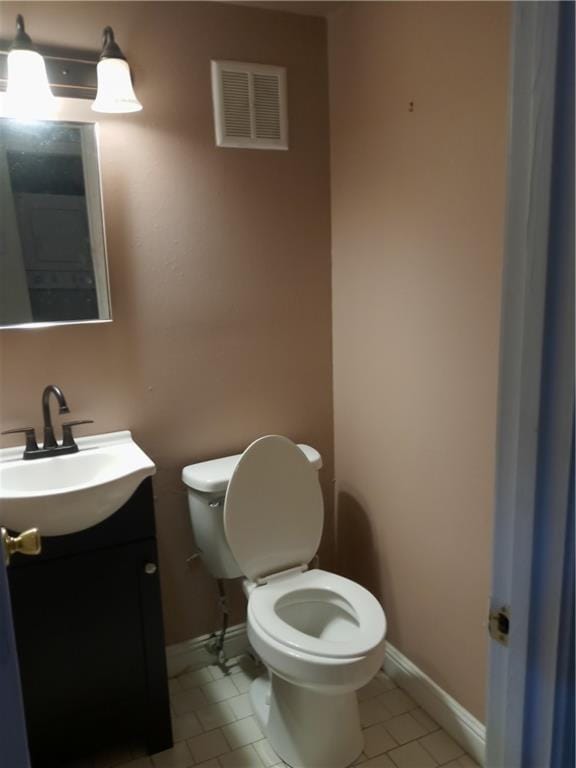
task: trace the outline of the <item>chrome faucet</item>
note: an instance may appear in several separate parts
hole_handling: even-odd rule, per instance
[[[60,415],[70,412],[66,399],[60,387],[56,385],[47,385],[42,394],[42,409],[44,425],[43,430],[44,442],[42,448],[37,445],[34,427],[25,427],[7,430],[0,434],[8,434],[25,433],[26,445],[23,455],[23,459],[33,459],[73,453],[79,450],[72,433],[72,427],[85,424],[93,423],[93,420],[76,420],[62,423],[63,440],[60,445],[55,438],[50,409],[50,398],[52,394],[57,399]]]
[[[50,395],[54,395],[58,403],[60,415],[70,412],[66,399],[60,387],[52,384],[45,387],[42,396],[42,408],[44,424],[43,434],[44,438],[43,449],[56,448],[58,445],[55,437],[51,418],[50,405]]]

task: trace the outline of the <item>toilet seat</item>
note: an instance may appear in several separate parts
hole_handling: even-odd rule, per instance
[[[349,579],[318,569],[307,571],[307,565],[318,551],[323,525],[323,499],[317,473],[299,448],[287,438],[273,435],[258,439],[248,447],[236,465],[228,486],[224,506],[224,526],[227,540],[240,569],[254,586],[250,593],[248,605],[248,621],[264,643],[273,644],[282,655],[304,657],[311,663],[334,665],[352,663],[366,657],[384,643],[386,621],[380,604],[370,592]]]
[[[323,499],[317,471],[297,445],[285,437],[272,435],[257,439],[245,450],[237,464],[229,482],[224,505],[224,527],[227,541],[241,571],[252,581],[257,582],[292,567],[305,566],[312,560],[319,546],[323,527]]]
[[[270,637],[286,649],[313,656],[336,659],[355,658],[367,655],[383,641],[386,630],[386,622],[380,604],[370,592],[355,582],[332,573],[316,569],[280,578],[253,589],[250,595],[248,608],[250,617],[263,635]],[[299,629],[279,615],[293,604],[300,606],[308,602],[317,606],[323,602],[336,608],[339,629],[333,633],[335,637],[318,636]],[[348,625],[344,628],[344,613],[351,617]]]

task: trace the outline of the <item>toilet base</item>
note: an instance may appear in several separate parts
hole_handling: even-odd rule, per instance
[[[250,691],[250,698],[256,718],[276,753],[293,768],[345,768],[353,763],[362,751],[363,743],[356,692],[332,695],[319,693],[309,688],[294,685],[269,672],[253,681]]]

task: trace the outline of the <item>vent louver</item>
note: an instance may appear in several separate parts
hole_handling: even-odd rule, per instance
[[[250,138],[251,134],[249,78],[247,73],[222,71],[222,99],[224,106],[224,132],[227,137]]]
[[[223,147],[266,149],[288,149],[286,102],[286,68],[265,65],[223,61],[212,61],[212,85],[217,145]]]

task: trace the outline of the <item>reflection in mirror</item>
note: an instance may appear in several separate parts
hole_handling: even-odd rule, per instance
[[[35,123],[0,118],[0,327],[58,323],[71,323],[111,319],[96,133],[94,124],[44,121]]]

